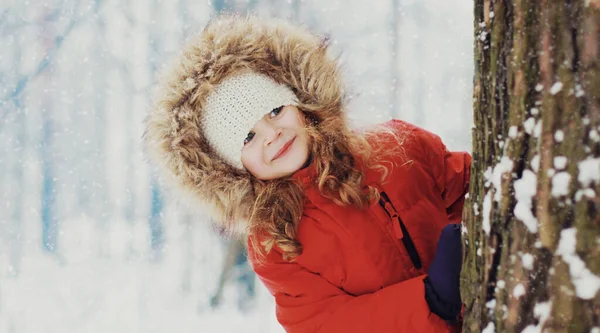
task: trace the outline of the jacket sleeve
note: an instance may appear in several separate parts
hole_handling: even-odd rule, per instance
[[[425,299],[424,280],[425,276],[421,276],[386,287],[374,293],[357,296],[348,294],[319,275],[309,271],[298,263],[284,261],[280,252],[274,249],[266,256],[265,262],[257,263],[250,243],[249,250],[249,257],[255,271],[260,279],[275,298],[277,319],[288,333],[336,332],[355,333],[364,332],[397,333],[420,332],[451,332],[455,329],[430,311]]]
[[[449,151],[441,140],[439,136],[413,125],[408,125],[414,127],[414,132],[424,151],[425,159],[430,167],[436,186],[439,191],[446,209],[450,223],[460,223],[462,219],[462,210],[465,196],[468,192],[469,188],[470,169],[472,158],[468,152]],[[396,120],[396,127],[401,126],[408,126],[404,122]]]
[[[436,136],[432,143],[437,147],[437,154],[431,154],[433,159],[431,163],[436,182],[441,192],[441,195],[446,207],[447,214],[451,223],[461,223],[462,219],[462,213],[465,196],[469,190],[470,169],[472,157],[468,152],[452,152],[448,150],[439,137]]]

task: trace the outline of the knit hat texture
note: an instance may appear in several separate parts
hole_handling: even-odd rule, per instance
[[[208,95],[201,123],[203,132],[211,147],[229,164],[239,169],[243,169],[241,158],[244,140],[257,121],[274,109],[283,106],[298,104],[297,99],[293,92],[286,86],[278,83],[268,77],[253,72],[249,72],[230,77],[221,82],[212,93]]]

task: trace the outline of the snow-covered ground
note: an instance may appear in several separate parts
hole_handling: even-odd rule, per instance
[[[213,310],[208,302],[215,291],[224,250],[221,242],[204,222],[190,227],[179,225],[170,226],[165,249],[158,260],[153,260],[146,254],[143,234],[147,233],[141,220],[132,227],[123,221],[114,221],[111,231],[103,234],[91,220],[84,220],[68,221],[64,228],[62,257],[50,255],[31,243],[23,254],[18,275],[10,268],[0,273],[0,333],[33,332],[57,333],[110,332],[229,332],[267,333],[284,331],[275,320],[273,299],[258,282],[256,299],[243,304],[242,291],[234,282],[227,285],[221,306]],[[11,267],[4,261],[0,261],[1,268]],[[105,240],[99,244],[98,238]]]

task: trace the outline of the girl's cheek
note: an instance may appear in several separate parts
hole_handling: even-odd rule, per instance
[[[245,166],[246,168],[254,170],[259,170],[263,168],[261,166],[262,156],[260,156],[260,151],[255,148],[257,147],[250,147],[246,146],[242,156],[242,162]]]
[[[251,157],[250,152],[247,146],[246,145],[243,149],[242,154],[242,159],[241,157],[242,163],[242,164],[245,168],[249,170],[253,169],[253,165]]]

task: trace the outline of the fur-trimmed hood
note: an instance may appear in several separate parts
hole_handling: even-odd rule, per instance
[[[298,98],[300,108],[313,114],[320,123],[334,122],[345,125],[342,114],[344,100],[338,61],[328,55],[328,38],[314,35],[305,29],[277,19],[266,20],[255,17],[221,16],[212,20],[200,34],[189,40],[174,64],[165,71],[160,79],[153,106],[146,120],[144,143],[152,161],[159,166],[168,185],[187,199],[191,199],[192,204],[209,210],[209,214],[228,231],[243,231],[255,200],[251,174],[244,170],[238,170],[229,165],[212,150],[203,135],[200,122],[206,98],[225,77],[249,70],[263,74],[291,88]],[[319,126],[323,132],[336,126]]]

